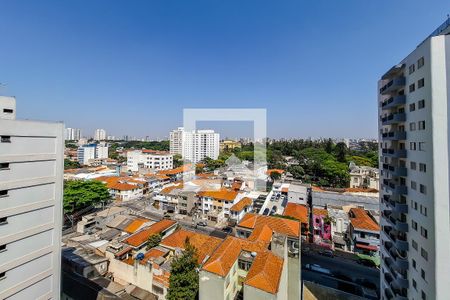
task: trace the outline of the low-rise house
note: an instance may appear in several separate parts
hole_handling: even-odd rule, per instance
[[[350,188],[364,188],[379,189],[379,171],[377,168],[373,168],[368,166],[357,166],[355,163],[351,162],[349,166],[350,180]]]
[[[108,265],[109,261],[108,258],[101,256],[96,254],[92,251],[70,247],[71,248],[63,248],[61,256],[62,256],[62,268],[66,271],[73,272],[90,279],[98,276],[102,276],[106,274],[108,270]]]
[[[77,222],[77,232],[81,233],[85,233],[94,229],[100,229],[107,223],[111,221],[116,217],[121,215],[125,215],[127,212],[126,208],[114,206],[98,212],[83,216],[81,221]]]
[[[379,251],[380,241],[379,242],[380,234],[380,226],[370,214],[363,208],[351,208],[349,214],[350,222],[349,231],[352,241],[352,251],[364,254],[371,255],[377,255]]]
[[[197,193],[199,200],[201,210],[204,215],[207,215],[208,220],[219,222],[230,217],[230,210],[232,206],[240,200],[244,195],[235,190],[221,187],[223,188],[216,190],[211,190],[201,191]]]
[[[332,239],[334,248],[338,248],[344,250],[348,250],[348,235],[347,237],[349,223],[350,223],[348,214],[351,207],[347,206],[340,206],[328,205],[327,207],[328,215],[332,223],[331,230]]]
[[[300,270],[301,266],[299,253],[300,223],[296,221],[275,217],[271,217],[248,213],[237,226],[238,237],[228,236],[201,268],[199,276],[200,280],[199,295],[199,300],[215,299],[300,299]]]
[[[288,201],[291,202],[305,205],[307,204],[308,190],[310,186],[311,185],[294,182],[293,182],[289,185],[288,190]]]
[[[253,200],[252,199],[248,197],[244,197],[232,206],[231,205],[230,212],[230,219],[237,223],[238,222],[243,218],[246,213],[251,212],[253,211],[252,204],[253,204]]]
[[[144,196],[144,195],[148,189],[148,183],[143,179],[131,177],[118,177],[113,176],[109,177],[99,177],[95,179],[104,183],[105,183],[111,195],[111,197],[121,202],[137,199]]]
[[[145,247],[148,241],[149,237],[155,234],[160,234],[163,238],[169,235],[174,232],[177,226],[177,222],[172,220],[164,219],[140,230],[131,235],[122,241],[124,243],[130,246],[133,250],[138,251]]]
[[[195,178],[195,166],[191,164],[187,164],[173,169],[158,171],[158,173],[156,174],[164,175],[168,176],[170,179],[170,181],[190,180],[194,178]]]
[[[301,224],[301,234],[303,237],[307,237],[309,233],[309,222],[308,211],[308,207],[305,205],[289,202],[288,202],[285,208],[283,215],[289,217],[294,218],[300,222]]]
[[[328,211],[326,209],[313,207],[313,226],[314,242],[323,246],[331,248],[331,221],[328,215]]]

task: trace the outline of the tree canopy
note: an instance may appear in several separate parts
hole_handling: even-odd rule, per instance
[[[189,239],[186,239],[185,245],[185,249],[182,254],[176,256],[171,265],[171,269],[169,281],[169,289],[166,298],[168,300],[187,300],[196,299],[199,288],[199,278],[197,270],[198,266],[196,249],[189,243]]]
[[[149,237],[147,242],[146,249],[149,250],[154,247],[158,246],[162,239],[162,238],[161,234],[157,233],[159,234],[154,234]]]
[[[80,168],[82,166],[76,161],[72,161],[68,159],[64,159],[64,170]]]
[[[90,180],[86,181],[80,180],[73,180],[71,181],[66,181],[64,184],[64,195],[63,200],[64,210],[66,213],[70,213],[88,206],[98,204],[107,201],[110,197],[109,192],[105,184],[99,181],[95,180]]]

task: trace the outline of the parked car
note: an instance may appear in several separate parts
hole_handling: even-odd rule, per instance
[[[357,262],[358,263],[365,266],[376,268],[377,266],[375,262],[369,259],[359,258]]]
[[[225,227],[221,230],[224,232],[228,234],[230,234],[234,231],[233,230],[232,228],[227,226],[228,227]]]
[[[204,221],[199,221],[198,223],[197,221],[197,226],[199,226],[206,227],[207,225],[208,224]]]
[[[305,267],[306,269],[331,276],[333,276],[332,272],[328,269],[324,268],[317,264],[306,264]]]
[[[332,250],[320,250],[319,253],[321,255],[333,258],[334,256],[334,254]]]

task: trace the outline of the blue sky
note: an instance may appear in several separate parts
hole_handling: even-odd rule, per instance
[[[443,21],[450,12],[448,1],[386,0],[323,1],[206,0],[116,1],[41,1],[1,0],[0,5],[0,81],[7,86],[0,89],[0,94],[16,96],[19,118],[65,121],[66,126],[82,128],[85,135],[92,135],[94,128],[105,128],[108,134],[165,137],[169,130],[182,125],[182,108],[266,108],[268,116],[268,136],[276,137],[375,137],[377,124],[376,81],[381,74],[405,56]],[[239,135],[239,126],[228,126],[223,135]]]

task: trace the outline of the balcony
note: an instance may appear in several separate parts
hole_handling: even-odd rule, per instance
[[[407,154],[407,151],[404,149],[382,149],[382,155],[386,157],[399,158],[406,158]]]
[[[397,76],[399,77],[396,77],[391,80],[382,87],[380,89],[380,94],[385,95],[396,91],[404,87],[406,82],[405,77],[401,76]]]
[[[395,285],[396,285],[401,288],[407,289],[409,286],[409,282],[406,276],[404,276],[400,273],[397,272],[396,274]]]
[[[385,140],[405,140],[406,138],[406,132],[404,131],[389,131],[391,132],[386,132],[382,134],[382,139]]]
[[[396,227],[395,227],[398,231],[407,232],[408,232],[408,223],[406,222],[404,222],[398,219],[394,220],[396,221]]]
[[[392,97],[391,97],[381,103],[381,108],[382,110],[386,110],[398,107],[398,106],[403,105],[406,103],[406,96],[404,95],[400,95]]]
[[[384,179],[383,181],[383,185],[387,191],[392,192],[390,193],[397,194],[406,195],[407,193],[407,186],[403,185],[399,185],[387,179]]]
[[[405,203],[400,203],[396,201],[390,200],[390,204],[392,208],[393,212],[397,213],[398,214],[402,213],[404,214],[408,213],[408,205]]]
[[[397,269],[402,270],[406,272],[407,271],[409,267],[409,263],[407,259],[400,256],[397,251],[396,249],[392,248],[389,252],[389,254],[393,257],[395,262],[394,264]]]
[[[406,121],[406,114],[404,113],[392,113],[394,114],[390,114],[385,117],[381,118],[382,125],[391,125],[401,123]]]
[[[382,165],[382,169],[386,171],[391,175],[395,177],[399,177],[400,176],[404,177],[407,176],[407,169],[404,167],[395,167],[389,164],[386,164],[386,163]]]

